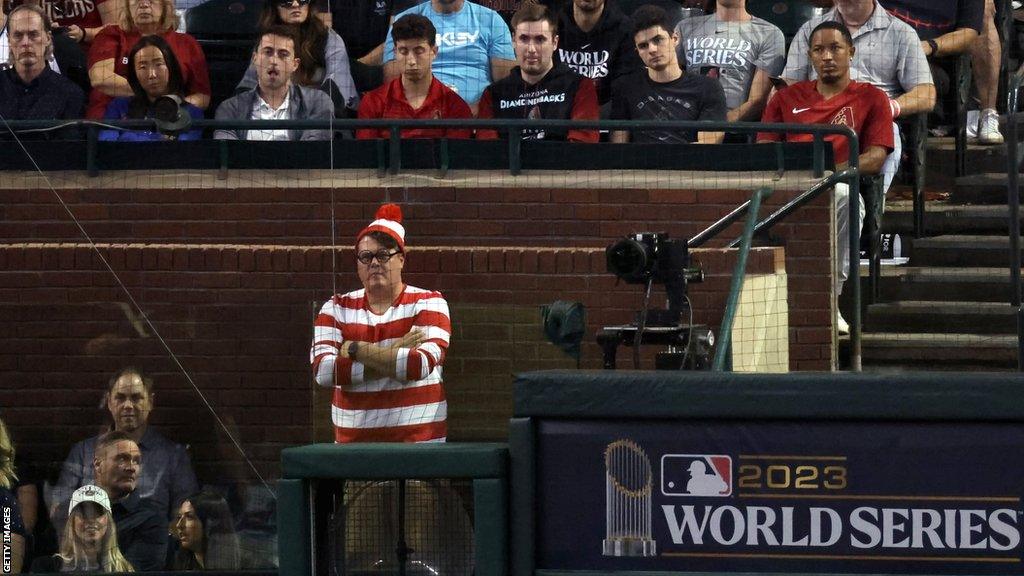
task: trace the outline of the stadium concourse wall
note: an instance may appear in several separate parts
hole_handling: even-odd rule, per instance
[[[443,180],[420,174],[381,178],[370,172],[285,175],[253,171],[218,179],[215,173],[150,174],[110,173],[92,179],[69,173],[50,173],[52,182],[228,428],[233,431],[263,474],[277,478],[282,447],[330,440],[329,392],[312,385],[307,368],[312,319],[336,282],[339,292],[357,287],[350,242],[382,201],[398,201],[405,211],[410,248],[405,277],[410,284],[441,289],[450,303],[455,327],[445,372],[450,408],[450,439],[457,441],[505,440],[512,408],[512,372],[574,366],[576,362],[542,340],[538,307],[558,299],[582,301],[589,312],[582,367],[600,367],[600,351],[592,337],[598,326],[629,322],[643,295],[638,287],[618,283],[605,270],[603,247],[627,232],[664,229],[676,237],[691,236],[748,198],[756,184],[776,182],[776,189],[763,214],[809,187],[810,177],[676,178],[674,183],[650,177],[643,187],[570,173],[548,178],[477,175],[473,181]],[[0,403],[20,445],[31,446],[34,461],[60,462],[72,442],[94,433],[106,420],[97,406],[108,375],[126,363],[138,364],[156,377],[158,395],[152,421],[177,441],[190,443],[200,476],[248,473],[211,414],[155,337],[132,310],[112,277],[39,178],[6,173],[0,222]],[[788,276],[790,368],[796,370],[827,370],[835,364],[831,320],[829,200],[822,196],[771,231],[778,247],[752,250],[747,274],[774,274],[783,269]],[[708,279],[690,288],[696,321],[718,328],[736,253],[719,247],[738,234],[738,225],[694,255]],[[338,248],[330,247],[333,189]],[[619,367],[626,367],[628,354],[620,353]]]

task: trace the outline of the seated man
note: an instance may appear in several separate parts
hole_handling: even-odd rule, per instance
[[[168,520],[177,511],[172,508],[183,499],[198,491],[199,486],[184,446],[172,442],[147,424],[155,397],[152,380],[132,366],[120,371],[110,379],[104,402],[113,420],[113,430],[129,434],[142,452],[148,464],[137,479],[137,486],[133,487],[141,499],[151,502]],[[98,436],[76,443],[64,463],[61,474],[53,494],[51,509],[65,509],[73,491],[86,484],[94,483],[94,463]],[[64,525],[55,522],[56,527]]]
[[[856,51],[852,37],[844,24],[829,20],[816,25],[809,37],[809,58],[819,79],[798,82],[778,92],[769,102],[762,120],[766,123],[777,123],[846,125],[856,132],[860,149],[857,153],[861,175],[880,174],[887,155],[893,150],[892,113],[888,96],[871,84],[850,80],[851,59]],[[837,269],[835,276],[835,294],[839,294],[848,275],[850,263],[849,250],[848,185],[837,184],[835,191]],[[847,139],[839,135],[827,135],[824,139],[832,144],[837,165],[847,165],[850,153]],[[758,142],[780,141],[813,142],[813,135],[804,133],[762,133],[758,135]],[[835,323],[840,333],[849,333],[849,327],[840,314]],[[860,219],[862,223],[865,210],[861,201]]]
[[[222,102],[216,112],[216,119],[295,120],[331,119],[333,115],[333,103],[326,93],[316,88],[310,88],[293,83],[291,78],[300,63],[295,51],[296,35],[294,28],[283,25],[273,25],[261,35],[258,47],[252,57],[252,62],[257,71],[257,86]],[[308,140],[328,140],[332,137],[329,129],[296,130],[275,130],[217,129],[214,135],[215,139],[240,140],[281,140],[285,141]]]
[[[598,120],[599,115],[596,90],[592,79],[579,76],[564,64],[555,64],[552,56],[558,45],[557,23],[553,14],[539,4],[526,3],[513,15],[514,44],[519,66],[515,67],[507,78],[494,83],[485,90],[480,101],[478,118],[483,119],[495,118],[514,119]],[[538,140],[564,140],[595,143],[599,140],[598,130],[523,130],[523,138]],[[477,139],[498,139],[498,130],[482,129],[477,132]]]
[[[727,112],[724,91],[718,79],[683,71],[679,66],[677,51],[679,39],[666,12],[658,6],[649,5],[640,7],[633,15],[633,38],[637,49],[647,69],[643,72],[622,78],[613,85],[613,94],[611,120],[700,120],[725,121]],[[720,143],[725,135],[721,132],[695,132],[688,130],[656,129],[631,132],[622,130],[614,131],[611,136],[612,142],[623,143],[627,142],[706,143]]]
[[[808,57],[810,31],[823,21],[835,21],[844,23],[851,34],[858,57],[851,61],[850,77],[858,82],[869,83],[885,92],[889,98],[893,117],[931,111],[935,103],[935,88],[926,58],[913,28],[886,12],[876,0],[838,0],[834,9],[810,20],[799,29],[792,43],[783,77],[788,84],[816,78],[816,73]],[[895,149],[887,158],[883,169],[885,190],[887,190],[899,166],[902,149],[898,125],[893,123]]]
[[[108,495],[117,533],[117,543],[122,553],[136,571],[151,571],[162,570],[165,566],[169,521],[155,503],[142,497],[138,488],[143,468],[143,456],[138,445],[127,432],[113,431],[99,437],[95,444],[95,454],[91,465],[94,479],[91,483],[100,488]],[[70,497],[53,512],[53,521],[59,532],[66,524]],[[58,540],[62,537],[58,532]]]
[[[72,81],[52,70],[48,62],[52,54],[53,45],[49,22],[44,12],[34,5],[22,5],[12,11],[7,22],[12,68],[0,71],[0,115],[9,120],[75,119],[82,117],[85,101],[84,93]],[[36,132],[32,137],[53,137],[54,132]],[[74,137],[76,131],[64,133],[64,137]]]
[[[384,118],[427,119],[472,119],[472,111],[461,97],[434,77],[430,70],[439,50],[435,44],[436,30],[431,21],[425,17],[417,14],[408,14],[395,22],[392,32],[396,61],[401,67],[401,76],[366,94],[361,103],[358,113],[359,119]],[[471,129],[416,128],[402,130],[402,138],[471,138]],[[388,138],[388,129],[357,129],[357,139]]]
[[[633,46],[629,20],[609,0],[573,0],[557,11],[559,26],[558,32],[559,44],[555,56],[556,61],[563,63],[580,75],[594,80],[597,91],[599,104],[604,105],[611,100],[611,85],[618,78],[644,69]],[[549,2],[542,2],[551,10],[556,10]]]
[[[780,77],[785,65],[785,41],[782,31],[773,24],[750,14],[746,8],[746,0],[718,0],[714,14],[681,20],[675,29],[679,37],[678,51],[680,64],[688,71],[718,78],[724,91],[728,110],[725,118],[729,121],[756,121],[760,118],[772,87],[772,80]]]
[[[419,14],[431,20],[437,30],[438,55],[433,65],[433,74],[466,101],[474,111],[484,89],[490,84],[507,76],[510,69],[515,63],[508,28],[497,12],[467,0],[429,0],[396,15],[396,20],[408,14]],[[401,74],[399,63],[395,57],[393,38],[387,37],[384,50],[384,82],[388,82]]]

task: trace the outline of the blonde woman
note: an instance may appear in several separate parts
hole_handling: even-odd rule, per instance
[[[95,119],[102,118],[109,103],[114,97],[132,97],[134,93],[128,81],[129,73],[127,57],[132,48],[143,36],[158,35],[168,42],[175,55],[181,70],[185,100],[203,111],[209,104],[211,90],[205,56],[197,41],[190,35],[176,32],[177,22],[174,0],[116,0],[124,3],[118,25],[105,27],[96,37],[89,51],[88,60],[89,77],[93,88],[90,94],[86,117]]]
[[[111,513],[109,498],[104,490],[94,485],[85,485],[74,492],[69,505],[69,514],[64,530],[58,553],[54,555],[38,558],[32,563],[32,573],[84,572],[134,572],[133,567],[124,557],[118,547],[115,523]]]
[[[14,467],[15,451],[14,444],[4,423],[0,419],[0,518],[5,519],[9,516],[11,520],[11,533],[12,573],[20,573],[24,559],[26,533],[17,500],[12,490],[17,480]]]

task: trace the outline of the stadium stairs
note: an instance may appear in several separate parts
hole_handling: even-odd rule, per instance
[[[927,158],[928,172],[926,238],[913,239],[913,215],[908,186],[895,185],[890,192],[882,229],[900,234],[907,263],[900,266],[883,266],[879,299],[864,308],[863,367],[870,371],[941,370],[1002,371],[1016,369],[1016,317],[1010,303],[1005,146],[991,147],[971,146],[967,156],[968,176],[955,178],[953,139],[931,139]],[[848,358],[845,339],[841,347],[841,358]],[[842,309],[849,310],[849,302],[841,302]]]

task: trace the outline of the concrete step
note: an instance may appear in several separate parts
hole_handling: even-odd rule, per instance
[[[925,235],[950,234],[983,234],[1006,235],[1008,231],[1008,209],[1006,205],[969,205],[932,201],[926,203],[925,222]],[[912,201],[906,200],[888,201],[883,221],[883,231],[901,233],[905,238],[913,233],[913,208]],[[1019,218],[1024,224],[1024,210]]]
[[[909,300],[914,301],[933,301],[1010,302],[1009,270],[1005,268],[988,267],[972,268],[922,267],[908,266],[906,267],[883,267],[879,283],[880,293],[880,302],[888,302]]]
[[[986,235],[943,235],[929,238],[916,239],[912,243],[912,256],[911,263],[916,266],[943,267],[989,266],[997,267],[1010,265],[1009,238],[1004,236]]]
[[[926,155],[927,178],[929,187],[938,186],[942,187],[952,185],[955,176],[955,144],[952,136],[942,138],[929,138],[928,149]],[[1007,169],[1007,154],[1005,145],[987,146],[969,143],[966,160],[968,174],[974,174],[986,172],[997,173],[1005,173]]]
[[[1001,172],[991,172],[977,173],[955,179],[950,198],[950,202],[966,204],[990,204],[1007,205],[1007,176],[1005,170]],[[1018,186],[1018,190],[1024,189],[1024,178],[1022,178]]]
[[[862,357],[864,366],[900,366],[909,369],[964,369],[968,367],[984,367],[994,369],[1011,369],[1017,365],[1017,337],[1012,335],[919,333],[896,332],[892,333],[880,333],[873,332],[862,334]]]
[[[901,301],[868,305],[864,329],[873,333],[909,333],[974,334],[1017,334],[1016,310],[1009,303],[985,302]]]

